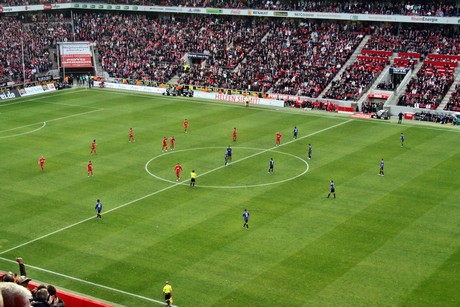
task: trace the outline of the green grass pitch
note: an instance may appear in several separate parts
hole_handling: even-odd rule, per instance
[[[0,106],[1,211],[0,244],[0,270],[18,271],[16,257],[23,256],[32,279],[56,285],[58,289],[66,289],[126,306],[156,306],[162,302],[161,290],[167,279],[173,286],[175,306],[458,306],[460,302],[460,133],[459,128],[390,121],[365,121],[343,116],[299,110],[229,104],[189,98],[168,97],[95,89],[80,89],[2,102]],[[176,138],[176,151],[160,152],[163,136]],[[233,147],[233,163],[224,167],[224,151],[229,144]],[[249,230],[243,230],[242,212],[246,207],[251,214]],[[103,203],[103,220],[97,220],[94,208],[97,198]],[[330,180],[335,180],[337,199],[327,198]],[[182,178],[177,183],[173,168],[178,161],[183,167]],[[196,188],[188,187],[192,169],[198,173]],[[89,159],[93,162],[94,176],[88,179],[86,168]],[[385,160],[385,177],[378,176],[380,158]],[[90,143],[97,140],[97,155],[90,156]],[[42,154],[46,159],[45,172],[41,172],[38,161]],[[283,133],[281,146],[275,147],[276,131]],[[274,173],[267,173],[270,157],[275,161]],[[129,127],[134,129],[135,143],[128,142]],[[298,139],[293,141],[292,132],[295,125],[300,129]],[[182,123],[187,117],[190,130],[185,135]],[[307,159],[308,143],[313,145],[312,160]],[[233,127],[239,132],[237,142],[232,141]],[[407,137],[403,148],[400,143],[401,131]]]

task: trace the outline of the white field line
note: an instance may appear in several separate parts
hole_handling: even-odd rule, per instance
[[[274,150],[269,150],[273,152],[293,157],[303,162],[307,166],[305,170],[301,173],[289,178],[282,180],[274,182],[257,184],[236,186],[218,186],[204,185],[200,184],[199,187],[202,188],[227,189],[247,188],[254,187],[259,187],[278,184],[293,180],[307,173],[309,169],[309,165],[307,161],[299,157],[292,154]],[[157,179],[170,183],[177,183],[172,180],[166,179],[158,176],[154,174],[148,170],[148,165],[156,159],[166,155],[173,154],[179,152],[191,151],[196,150],[205,150],[214,149],[225,150],[227,147],[203,147],[201,148],[192,148],[179,150],[169,151],[171,152],[161,154],[151,159],[146,163],[144,168],[148,174]],[[253,150],[266,152],[267,150],[258,148],[242,147],[233,147],[239,150]],[[246,159],[241,159],[231,163],[232,164]],[[182,181],[181,184],[185,184],[185,181]],[[219,167],[214,170],[220,169]]]
[[[37,102],[45,104],[59,105],[73,107],[85,108],[94,109],[98,110],[102,108],[100,108],[91,106],[81,105],[74,105],[70,104],[62,103],[57,102],[57,103],[50,102],[37,100]]]
[[[105,110],[101,108],[102,109],[98,109],[80,113],[78,113],[62,117],[51,119],[45,121],[17,127],[5,130],[0,130],[0,134],[6,132],[24,128],[40,124],[43,124],[40,128],[30,131],[22,133],[4,136],[0,136],[0,139],[14,137],[23,135],[33,133],[45,127],[47,123],[61,120],[79,116],[97,112]]]
[[[40,97],[31,98],[31,97],[24,96],[17,99],[19,101],[12,102],[10,103],[0,104],[0,107],[4,107],[6,106],[18,104],[22,103],[26,103],[32,101],[43,99],[42,95],[44,95],[45,93],[42,94],[39,94]],[[75,91],[69,90],[71,91],[67,90],[64,92],[58,93],[53,95],[53,97],[56,96],[60,96],[72,93]],[[47,94],[51,94],[52,92],[48,93],[46,93]]]
[[[46,126],[46,122],[43,122],[41,127],[38,128],[33,130],[21,133],[14,134],[12,135],[0,136],[0,139],[15,137],[16,137],[24,135],[33,133],[40,130]],[[14,130],[19,128],[15,128],[13,129],[6,130],[4,131],[0,131],[0,133],[2,132]],[[28,126],[30,126],[29,124]]]
[[[309,134],[287,142],[279,145],[280,146],[274,146],[270,148],[261,151],[248,156],[244,157],[233,162],[230,164],[234,164],[251,158],[262,154],[266,152],[271,151],[277,148],[279,148],[300,140],[323,132],[332,129],[350,122],[354,120],[355,119],[350,119],[346,121],[329,127]],[[197,175],[197,178],[221,169],[225,167],[225,165],[222,165],[218,167],[210,170],[199,175]],[[183,180],[183,181],[175,183],[172,187],[176,186],[185,182],[189,180]],[[144,167],[147,172],[147,173],[152,174],[147,170],[148,163],[146,163],[145,167]]]
[[[2,133],[16,130],[32,126],[35,126],[39,124],[46,125],[46,122],[37,122],[35,123],[26,125],[13,128],[4,130],[1,130],[0,133]]]
[[[102,108],[94,110],[85,112],[73,114],[68,116],[52,119],[45,121],[48,122],[52,122],[61,120],[70,118],[75,117],[92,113],[101,111],[105,110]]]
[[[0,256],[1,255],[46,238],[63,231],[69,229],[86,222],[90,220],[94,220],[93,216],[72,224],[36,238],[0,252]],[[309,134],[290,141],[282,144],[260,152],[233,162],[234,163],[245,160],[249,158],[268,151],[274,148],[278,148],[289,144],[310,136],[312,136],[337,127],[353,121],[353,119],[349,119],[349,120]],[[104,212],[103,215],[111,212],[122,208],[139,201],[155,195],[165,191],[182,184],[182,182],[179,182],[159,190],[138,198],[113,208]],[[36,268],[58,276],[65,277],[74,280],[79,281],[103,288],[115,291],[120,293],[124,293],[128,295],[135,296],[140,298],[144,298],[143,297],[120,290],[114,289],[106,286],[93,283],[69,276],[36,267]],[[222,168],[222,166],[206,172],[200,175],[201,176],[205,175]],[[96,110],[91,112],[98,111]],[[145,299],[152,300],[147,298]],[[161,302],[163,304],[165,303]]]
[[[27,264],[27,268],[32,268],[36,270],[55,275],[65,278],[94,286],[115,292],[117,292],[126,295],[138,298],[155,303],[161,304],[164,305],[164,301],[161,301],[142,296],[121,290],[94,283],[89,281],[77,278],[67,275],[51,271]],[[12,263],[16,263],[16,261],[1,257],[0,256],[0,260],[1,260]],[[176,305],[171,305],[174,306]]]
[[[266,149],[254,154],[245,157],[238,160],[234,162],[232,162],[232,164],[249,159],[253,157],[257,156],[280,147],[285,146],[292,143],[300,140],[323,132],[332,129],[350,122],[354,119],[350,119],[346,121],[329,127],[309,134],[287,142],[279,145],[280,146],[274,146],[270,148]],[[221,166],[206,172],[200,175],[201,176],[208,174],[217,170],[225,167],[226,166]]]

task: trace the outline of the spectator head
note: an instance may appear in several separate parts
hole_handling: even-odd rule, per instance
[[[0,306],[17,307],[21,307],[30,306],[30,301],[32,298],[30,291],[23,287],[13,283],[7,282],[9,283],[0,283],[0,291],[1,295],[0,296],[2,300],[0,300]],[[3,305],[1,304],[3,299]]]
[[[47,290],[50,296],[51,295],[56,296],[57,292],[56,288],[52,285],[48,285],[47,288]]]
[[[28,287],[28,283],[32,280],[26,276],[23,276],[23,275],[19,277],[16,283],[19,285],[20,285],[27,288]]]
[[[46,288],[41,288],[43,289],[39,289],[35,294],[35,299],[40,302],[46,302],[46,301],[48,297],[48,292]]]
[[[14,282],[14,274],[12,272],[8,272],[3,275],[2,280],[4,282]]]

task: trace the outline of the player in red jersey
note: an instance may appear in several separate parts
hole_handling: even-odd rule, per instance
[[[91,144],[91,148],[90,155],[94,153],[95,155],[96,153],[96,141],[95,138]]]
[[[280,144],[281,139],[282,135],[282,134],[279,133],[281,132],[277,132],[276,135],[276,146],[279,146]]]
[[[234,128],[232,136],[233,138],[234,143],[237,139],[237,132],[236,128]]]
[[[177,164],[174,168],[174,169],[176,173],[176,181],[179,181],[180,180],[180,176],[182,169],[181,165],[179,164],[181,163],[177,163]]]
[[[128,141],[131,142],[135,142],[135,140],[133,136],[133,128],[130,128],[129,131],[129,137]]]
[[[164,151],[168,151],[168,147],[167,143],[168,139],[167,137],[164,137],[162,141],[162,152]]]
[[[93,168],[92,163],[90,160],[87,165],[88,178],[89,176],[93,176]]]
[[[39,161],[39,164],[43,173],[44,170],[44,166],[45,162],[46,159],[42,156],[41,156],[38,161]]]
[[[174,150],[175,143],[175,139],[173,135],[170,139],[170,150]]]
[[[184,131],[186,134],[188,130],[188,121],[186,118],[183,123]]]

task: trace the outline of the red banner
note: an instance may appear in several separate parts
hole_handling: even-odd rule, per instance
[[[72,55],[65,55],[61,56],[61,66],[64,68],[85,68],[89,67],[89,68],[93,67],[92,61],[92,57],[90,55],[80,54],[74,54]]]
[[[372,94],[368,94],[368,98],[387,99],[389,98],[389,94],[383,93],[370,93]]]

